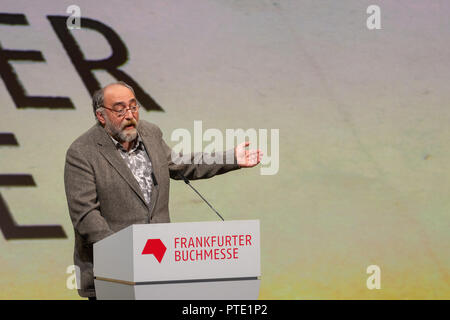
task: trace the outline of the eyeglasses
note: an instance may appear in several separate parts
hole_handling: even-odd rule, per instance
[[[124,117],[128,111],[129,109],[133,114],[139,111],[140,105],[138,104],[136,105],[126,107],[122,107],[116,110],[111,108],[109,108],[103,105],[102,107],[109,110],[113,111],[119,117]]]

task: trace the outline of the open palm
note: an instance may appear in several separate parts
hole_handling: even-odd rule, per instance
[[[235,148],[235,153],[237,161],[237,164],[241,167],[253,167],[260,163],[261,158],[263,154],[261,150],[260,149],[252,150],[247,150],[246,147],[248,147],[250,143],[251,142],[244,142],[240,144]]]

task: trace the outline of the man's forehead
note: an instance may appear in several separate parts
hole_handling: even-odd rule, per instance
[[[104,90],[104,99],[105,103],[113,103],[119,101],[127,102],[135,97],[132,91],[128,88],[122,85],[118,84],[114,84],[107,86]]]

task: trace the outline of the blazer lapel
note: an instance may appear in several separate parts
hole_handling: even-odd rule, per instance
[[[122,159],[107,132],[98,124],[98,129],[94,138],[97,143],[99,151],[119,174],[129,185],[144,203],[146,205],[145,199],[143,195],[139,185],[135,178],[123,159]]]
[[[155,148],[156,142],[153,136],[144,130],[143,129],[139,124],[137,129],[140,135],[145,147],[147,153],[149,157],[152,164],[152,171],[157,181],[153,181],[153,185],[160,182],[160,170],[157,169],[160,167],[160,162],[158,156],[156,152],[157,149]]]

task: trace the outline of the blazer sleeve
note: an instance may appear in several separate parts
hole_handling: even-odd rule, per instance
[[[178,180],[183,179],[178,175],[180,173],[190,180],[205,179],[239,169],[241,168],[237,163],[234,149],[223,152],[207,153],[197,152],[199,153],[181,154],[175,153],[165,142],[162,138],[162,132],[161,134],[161,141],[168,164],[170,177],[173,179]]]
[[[67,152],[64,173],[64,179],[66,196],[68,204],[69,212],[75,231],[83,238],[86,244],[92,244],[114,233],[110,228],[108,224],[101,214],[100,210],[100,205],[97,197],[95,177],[94,171],[91,164],[86,160],[86,156],[82,154],[79,148],[71,147]]]

